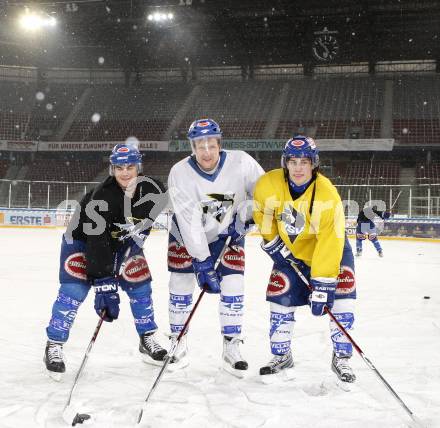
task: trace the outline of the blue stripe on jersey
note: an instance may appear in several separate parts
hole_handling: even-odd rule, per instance
[[[188,160],[189,165],[203,178],[207,179],[209,181],[214,182],[221,171],[226,159],[226,152],[222,151],[220,153],[220,160],[218,166],[216,170],[213,174],[208,174],[202,170],[200,168],[197,163],[195,159],[195,156],[190,156]]]

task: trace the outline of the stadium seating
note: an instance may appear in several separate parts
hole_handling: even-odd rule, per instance
[[[38,92],[32,111],[29,125],[27,131],[27,139],[46,141],[53,140],[61,125],[68,116],[86,88],[86,85],[65,85],[53,84]]]
[[[393,136],[397,142],[407,144],[431,144],[440,142],[440,81],[438,76],[415,76],[411,77],[407,76],[394,80],[393,122]]]
[[[399,184],[400,168],[400,162],[384,161],[376,161],[370,162],[363,160],[360,161],[352,161],[347,164],[344,171],[339,171],[338,175],[339,175],[338,181],[342,184],[381,184],[394,185]]]
[[[425,184],[440,183],[440,162],[433,162],[428,164],[424,163],[420,163],[416,165],[416,176],[417,182],[421,184]]]
[[[261,137],[273,105],[280,92],[282,83],[275,81],[251,81],[247,82],[213,82],[201,84],[201,92],[181,122],[178,131],[178,135],[185,135],[189,126],[195,118],[209,117],[219,122],[225,138],[234,139],[241,139],[246,138],[253,139]]]
[[[384,80],[365,77],[343,77],[345,78],[300,79],[290,82],[290,90],[288,102],[282,112],[279,125],[276,134],[276,138],[288,138],[294,133],[305,133],[320,138],[348,138],[352,136],[356,138],[376,138],[380,136],[380,128],[383,106]]]
[[[19,82],[8,82],[0,81],[0,139],[8,139],[15,140],[26,139],[26,135],[30,118],[32,107],[35,99],[36,89],[35,84],[27,84]]]
[[[134,136],[140,140],[161,140],[169,124],[183,102],[190,90],[189,86],[178,84],[168,83],[163,85],[157,84],[152,84],[134,88],[127,88],[120,86],[105,85],[94,87],[86,104],[81,110],[63,140],[70,141],[123,141],[130,136]]]
[[[9,162],[6,160],[4,160],[0,159],[0,178],[4,178],[6,176],[6,172],[7,172],[9,166]]]
[[[26,164],[28,168],[24,180],[39,180],[68,181],[87,182],[91,181],[108,165],[102,153],[98,152],[37,152],[31,161]]]

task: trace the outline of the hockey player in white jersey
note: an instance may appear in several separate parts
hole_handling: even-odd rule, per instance
[[[221,129],[213,119],[201,119],[193,122],[189,128],[188,135],[193,153],[173,166],[170,172],[168,183],[169,192],[174,211],[173,224],[169,237],[168,260],[168,268],[171,273],[169,283],[169,313],[172,347],[192,308],[194,286],[196,282],[209,293],[220,293],[219,313],[223,343],[223,368],[240,378],[248,366],[239,349],[244,303],[244,236],[248,227],[252,222],[252,196],[256,181],[264,172],[260,165],[248,154],[242,151],[228,151],[221,148]],[[186,335],[181,338],[170,368],[184,367],[188,364]],[[215,262],[222,250],[229,235],[231,241],[217,269],[214,268]]]

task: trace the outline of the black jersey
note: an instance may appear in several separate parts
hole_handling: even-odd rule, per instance
[[[83,198],[68,226],[65,235],[76,240],[80,240],[86,243],[86,262],[88,279],[101,278],[114,275],[114,262],[116,252],[120,250],[124,244],[123,237],[127,233],[124,226],[137,223],[143,221],[145,225],[144,232],[148,233],[154,221],[167,204],[167,197],[162,183],[149,177],[139,176],[137,185],[132,198],[127,197],[114,177],[110,176],[94,189],[88,192]]]
[[[382,219],[386,219],[390,215],[388,213],[384,211],[380,211],[373,207],[367,207],[360,211],[360,212],[357,218],[357,223],[370,223],[374,224],[374,220],[378,217]]]

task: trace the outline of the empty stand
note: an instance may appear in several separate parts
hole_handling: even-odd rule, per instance
[[[53,84],[37,92],[27,131],[27,139],[46,141],[53,140],[57,131],[63,122],[68,116],[83,92],[87,87],[84,85],[65,85]]]
[[[35,99],[36,89],[35,85],[31,84],[11,82],[0,82],[0,139],[8,139],[15,140],[26,139],[26,134],[30,118],[32,107]]]
[[[276,138],[289,138],[296,132],[309,134],[319,138],[378,138],[380,134],[380,127],[383,104],[384,80],[366,77],[345,77],[341,78],[313,79],[309,78],[294,80],[290,83],[290,92],[287,103],[281,115],[279,124],[276,134]]]
[[[245,138],[254,139],[261,138],[264,129],[272,107],[282,88],[282,83],[274,81],[250,81],[246,82],[213,82],[201,84],[201,91],[200,95],[189,109],[178,129],[178,134],[183,137],[194,119],[210,117],[220,123],[224,138],[235,139],[241,139]]]
[[[434,162],[429,164],[425,163],[420,163],[416,165],[416,178],[418,183],[423,184],[429,184],[440,183],[440,162]]]
[[[165,84],[149,85],[133,88],[127,88],[120,86],[103,85],[94,87],[86,104],[73,123],[65,137],[65,141],[123,141],[130,136],[134,136],[141,140],[161,140],[168,125],[190,91],[190,86],[172,83]],[[99,120],[92,122],[92,115],[99,114]]]
[[[408,144],[425,144],[440,143],[440,79],[438,75],[428,76],[413,76],[415,77],[404,76],[394,80],[393,129],[393,135],[397,142]]]

